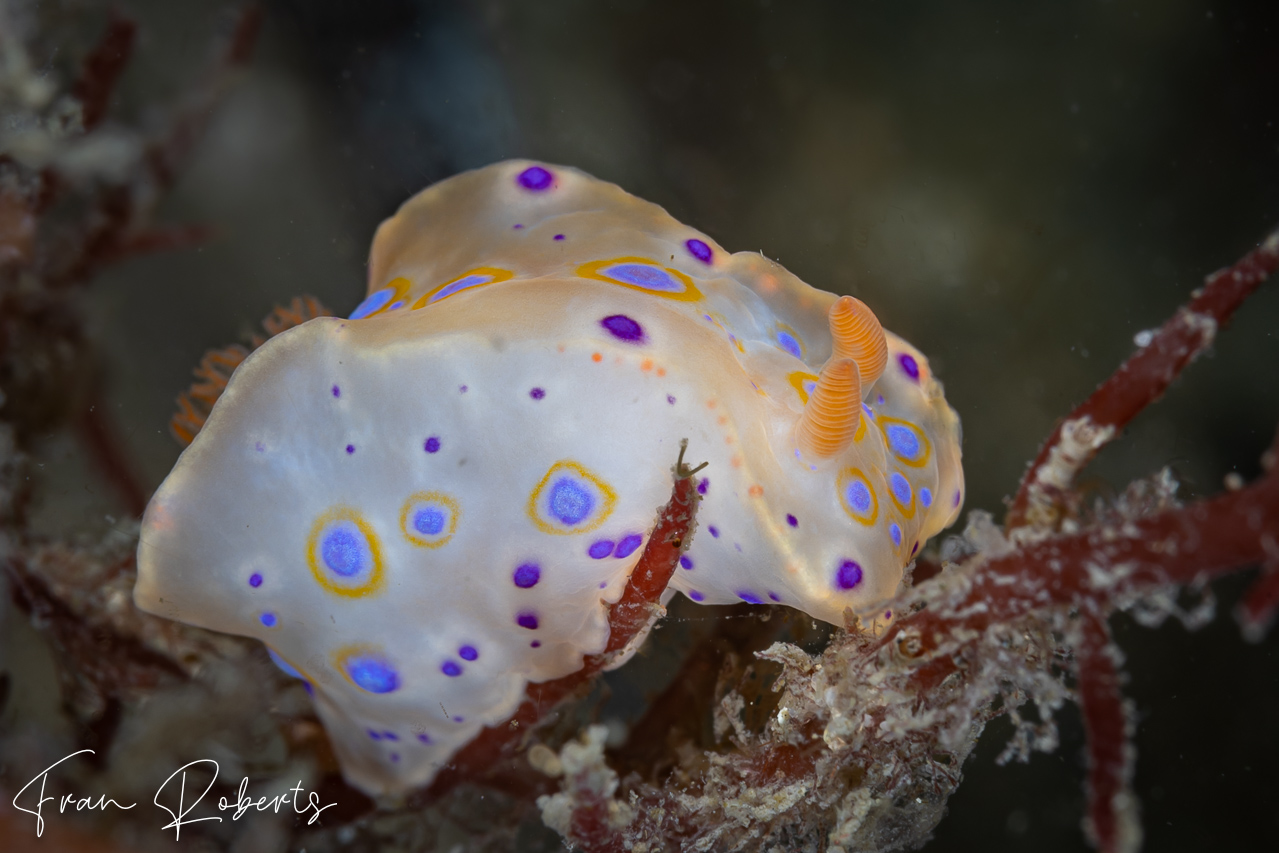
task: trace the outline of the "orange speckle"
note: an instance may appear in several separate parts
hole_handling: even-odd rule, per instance
[[[652,370],[653,366],[653,360],[647,358],[642,361],[640,366],[642,371],[646,372]]]
[[[788,564],[785,568],[788,573],[793,574],[798,574],[799,570],[798,566],[794,564]]]
[[[558,345],[557,346],[557,351],[561,353],[565,352],[565,346],[564,344],[560,344]]]
[[[731,445],[734,443],[734,437],[730,435],[725,437],[726,444]]]
[[[729,419],[727,415],[721,415],[718,419],[718,423],[722,425],[728,423]]]
[[[593,361],[597,363],[601,362],[603,357],[601,353],[595,351],[591,357]]]
[[[666,370],[662,367],[658,367],[656,371],[656,375],[663,378],[666,374]]]
[[[717,401],[713,400],[709,400],[706,406],[710,409],[714,409],[717,405]]]
[[[741,456],[733,456],[730,461],[731,466],[735,468],[739,468],[743,465],[743,460]]]
[[[752,485],[748,490],[748,494],[753,497],[758,497],[762,496],[764,490],[762,486],[758,485]]]

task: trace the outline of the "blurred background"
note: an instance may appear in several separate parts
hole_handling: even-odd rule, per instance
[[[217,236],[199,249],[140,258],[113,269],[90,288],[89,316],[103,355],[103,392],[149,490],[164,477],[180,451],[166,430],[174,399],[205,349],[238,341],[275,305],[309,292],[343,315],[362,299],[367,248],[376,225],[424,185],[514,155],[574,165],[657,203],[734,251],[763,251],[818,288],[859,296],[893,330],[926,351],[964,425],[967,506],[1002,514],[1005,500],[1051,427],[1132,351],[1134,334],[1162,323],[1211,270],[1235,261],[1279,222],[1279,3],[1211,0],[1092,0],[1069,4],[1004,0],[964,3],[725,0],[539,0],[535,2],[270,0],[258,48],[161,213],[165,221],[211,224]],[[1148,850],[1269,849],[1278,835],[1279,637],[1248,646],[1228,613],[1242,585],[1221,583],[1217,621],[1193,635],[1174,623],[1152,631],[1116,617],[1138,719],[1136,788],[1142,800]],[[1279,283],[1269,282],[1204,358],[1087,471],[1087,486],[1103,498],[1133,479],[1171,465],[1187,499],[1217,492],[1229,471],[1251,478],[1279,420]],[[991,725],[928,851],[1082,850],[1083,767],[1078,713],[1065,710],[1062,748],[1025,766],[994,766],[1010,727]],[[116,5],[140,23],[139,46],[114,106],[116,120],[157,126],[209,61],[211,36],[226,29],[229,5],[211,0],[130,0]],[[56,535],[100,535],[121,513],[68,436],[49,435],[40,448],[39,530]],[[54,46],[80,57],[99,35],[105,3],[46,2],[39,14],[83,20],[84,43]]]

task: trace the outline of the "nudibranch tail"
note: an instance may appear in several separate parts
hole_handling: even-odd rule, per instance
[[[888,349],[885,334],[877,317],[866,304],[851,296],[842,296],[832,304],[829,314],[829,320],[833,346],[832,360],[841,359],[852,359],[856,364],[860,375],[861,389],[869,389],[882,375],[887,361]]]
[[[813,457],[825,459],[839,455],[852,443],[861,415],[861,380],[857,364],[852,359],[832,357],[823,369],[814,390],[811,394],[796,428],[797,443],[804,453]]]

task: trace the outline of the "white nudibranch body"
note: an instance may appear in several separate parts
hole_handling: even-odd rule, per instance
[[[573,169],[513,160],[457,176],[422,191],[379,228],[372,250],[368,297],[349,319],[317,318],[271,339],[239,366],[199,434],[154,496],[143,520],[135,601],[147,611],[204,627],[261,639],[281,666],[309,684],[348,781],[369,793],[397,794],[426,783],[478,731],[513,714],[528,684],[568,675],[607,644],[607,605],[618,599],[670,488],[670,466],[684,437],[695,460],[710,462],[699,476],[699,529],[669,588],[704,604],[779,602],[838,625],[849,607],[872,626],[892,619],[885,609],[920,544],[956,519],[963,496],[957,419],[919,351],[881,328],[862,303],[813,289],[758,253],[732,254],[651,204]]]

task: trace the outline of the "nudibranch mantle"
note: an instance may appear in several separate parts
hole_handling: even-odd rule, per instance
[[[872,627],[892,619],[886,608],[920,544],[956,519],[963,498],[958,423],[920,351],[880,327],[861,303],[816,290],[757,253],[732,254],[652,204],[571,168],[513,160],[449,178],[414,197],[378,229],[371,253],[368,297],[348,319],[319,317],[274,337],[241,364],[197,437],[158,490],[143,519],[135,600],[147,612],[261,640],[285,670],[307,682],[349,782],[373,794],[397,794],[428,782],[459,747],[516,710],[527,684],[568,675],[607,644],[607,605],[619,598],[670,487],[670,466],[684,437],[699,462],[700,527],[669,588],[705,604],[780,602],[839,625],[848,607]],[[831,333],[841,321],[881,349],[853,352]]]

